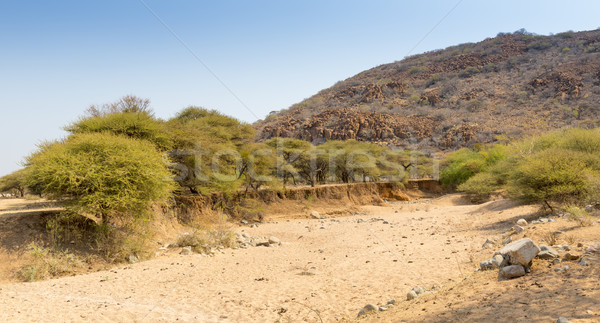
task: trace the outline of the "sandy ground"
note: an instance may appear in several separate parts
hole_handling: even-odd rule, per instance
[[[464,281],[492,251],[480,248],[487,237],[499,236],[519,218],[531,218],[537,208],[532,206],[517,206],[509,201],[499,201],[478,205],[466,205],[459,195],[451,195],[437,199],[393,204],[387,207],[366,206],[356,215],[323,220],[291,219],[268,222],[252,228],[246,226],[235,228],[237,232],[268,237],[275,236],[283,242],[282,246],[227,250],[213,257],[199,255],[183,256],[175,250],[152,260],[89,274],[31,283],[0,283],[0,322],[43,321],[47,322],[178,321],[213,322],[311,322],[345,320],[353,321],[361,308],[368,303],[382,305],[394,297],[399,303],[391,310],[369,320],[380,321],[470,321],[459,308],[471,308],[470,313],[482,314],[470,317],[476,321],[507,321],[500,317],[496,320],[491,307],[485,313],[485,305],[489,298],[480,299],[479,295],[490,288],[501,297],[501,289],[519,289],[518,282],[510,281],[504,285],[488,273],[481,273],[479,279],[492,285],[485,287]],[[440,299],[427,297],[411,302],[403,302],[408,291],[416,285],[439,290]],[[593,303],[580,310],[592,317],[600,311]],[[599,299],[597,280],[585,281],[597,287],[595,291],[587,292],[588,297]],[[564,277],[558,276],[548,283],[553,287],[564,281]],[[600,238],[597,224],[586,234]],[[452,293],[452,286],[465,286],[458,296]],[[466,302],[463,307],[452,309],[452,302]],[[534,309],[527,321],[536,321]],[[474,311],[483,303],[481,312]],[[550,318],[556,313],[544,313]],[[547,226],[560,225],[558,221]]]

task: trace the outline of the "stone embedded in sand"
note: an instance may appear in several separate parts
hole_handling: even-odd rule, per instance
[[[540,252],[537,256],[537,258],[547,260],[557,258],[559,254],[558,253],[555,249],[549,246],[545,245],[540,245]]]
[[[389,300],[388,300],[386,305],[394,305],[396,302],[397,301],[393,298]]]
[[[504,277],[509,279],[523,276],[526,274],[525,269],[523,266],[519,265],[513,265],[504,267],[500,270],[500,274]]]
[[[129,254],[128,260],[130,264],[136,263],[140,261],[139,260],[138,257],[132,254],[130,256]]]
[[[594,208],[594,206],[592,205],[586,205],[584,209],[585,209],[586,212],[592,212]]]
[[[281,243],[281,241],[276,237],[273,236],[269,237],[269,244],[274,245],[280,245]]]
[[[502,240],[502,245],[505,245],[511,242],[512,241],[512,237],[510,236],[508,236],[503,242]]]
[[[362,308],[359,312],[357,316],[357,318],[364,317],[362,316],[366,316],[369,314],[374,313],[378,311],[378,309],[375,305],[369,304],[368,304]]]
[[[192,250],[191,246],[186,246],[185,248],[184,246],[180,252],[181,255],[191,255],[193,253]]]
[[[420,296],[421,294],[425,293],[425,289],[419,286],[415,286],[412,290],[413,291],[418,295]]]
[[[563,257],[563,259],[570,260],[577,260],[582,256],[573,252],[567,252]]]
[[[570,322],[567,318],[563,317],[559,317],[557,320],[557,323],[570,323]]]
[[[418,297],[417,293],[413,290],[411,290],[411,291],[407,293],[407,300],[412,300],[418,298]]]
[[[320,219],[320,213],[316,211],[312,211],[310,214],[310,217],[316,219]]]
[[[492,247],[495,246],[495,241],[488,239],[486,239],[486,240],[482,246],[483,249],[487,249]]]
[[[522,226],[527,226],[528,224],[528,222],[524,219],[519,219],[516,223],[517,225]]]
[[[511,243],[505,246],[493,255],[501,255],[508,260],[511,265],[518,265],[527,266],[536,255],[540,252],[540,248],[529,238],[525,238]]]
[[[524,231],[524,228],[523,227],[519,225],[515,225],[514,227],[513,225],[513,230],[518,234]]]

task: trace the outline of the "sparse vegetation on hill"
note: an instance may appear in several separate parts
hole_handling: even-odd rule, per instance
[[[259,139],[264,140],[273,137],[293,137],[317,143],[330,140],[347,140],[352,139],[430,152],[455,150],[462,147],[472,147],[478,143],[491,143],[519,138],[568,126],[591,128],[600,126],[597,116],[600,111],[600,53],[596,49],[600,41],[600,30],[581,32],[566,32],[551,36],[540,36],[521,30],[474,43],[464,44],[408,57],[400,61],[379,66],[353,76],[285,110],[274,112],[266,119],[256,124]]]

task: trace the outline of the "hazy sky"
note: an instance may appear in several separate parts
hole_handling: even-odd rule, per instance
[[[365,69],[402,59],[415,45],[414,54],[467,42],[476,42],[503,32],[511,32],[521,28],[541,34],[595,29],[599,27],[600,1],[397,1],[305,0],[241,1],[74,0],[66,1],[2,0],[0,4],[0,145],[2,156],[0,160],[0,176],[20,168],[19,162],[36,148],[36,144],[45,139],[56,139],[66,135],[60,128],[77,119],[89,105],[107,103],[129,94],[150,99],[157,116],[167,119],[189,104],[213,108],[248,122],[263,118],[271,111],[285,108]],[[249,111],[191,54],[190,49],[248,107]],[[188,47],[184,46],[165,26],[169,27]],[[144,5],[152,9],[165,25],[163,25]]]

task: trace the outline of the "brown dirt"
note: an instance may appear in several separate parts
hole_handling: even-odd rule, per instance
[[[546,261],[535,261],[531,274],[514,280],[499,281],[493,272],[473,273],[480,261],[490,257],[492,249],[482,250],[481,246],[487,237],[499,236],[522,217],[532,220],[538,207],[516,205],[510,201],[500,200],[472,206],[458,194],[440,198],[397,203],[392,205],[360,207],[359,214],[323,220],[273,217],[257,227],[235,227],[236,231],[263,236],[276,236],[285,243],[279,247],[226,250],[214,257],[177,255],[179,250],[169,250],[152,260],[88,274],[32,283],[0,283],[0,321],[149,321],[258,322],[317,321],[354,320],[361,307],[368,303],[382,305],[392,297],[398,301],[396,306],[367,320],[376,321],[437,321],[452,322],[475,321],[549,321],[564,316],[590,322],[598,319],[599,308],[598,262],[586,268],[569,261],[570,270],[565,274],[555,273]],[[586,246],[600,239],[598,223],[582,229],[564,218],[555,222],[531,226],[522,234],[540,242],[545,233],[561,229],[560,243],[576,244],[580,242]],[[416,285],[439,290],[412,302],[403,301],[407,292]]]

